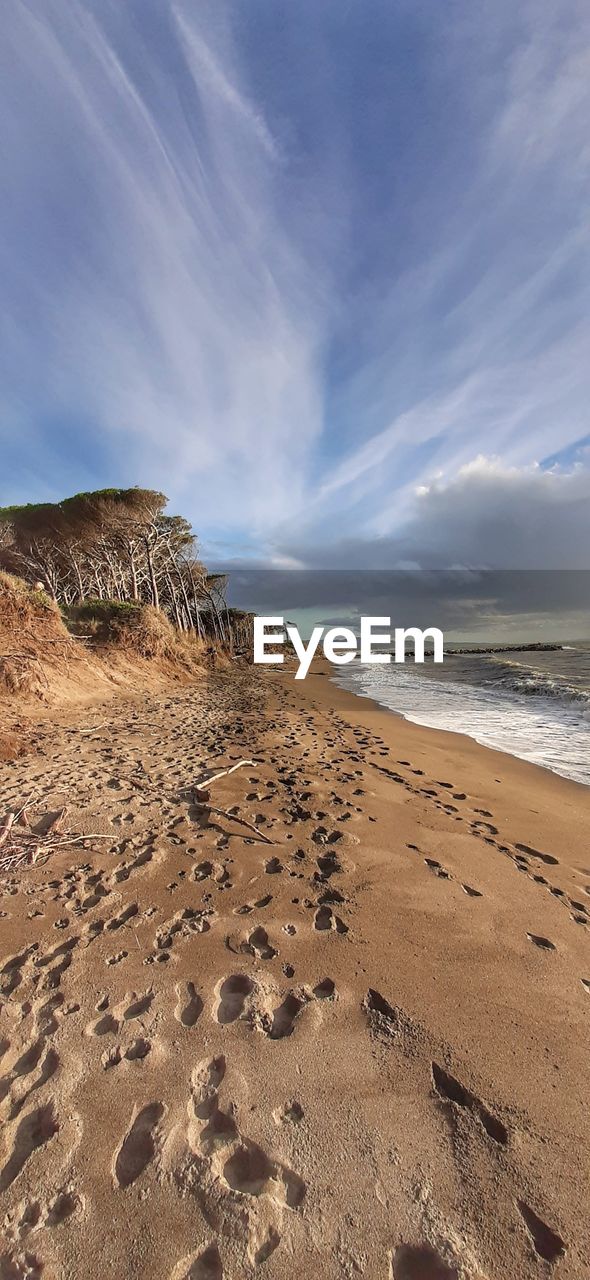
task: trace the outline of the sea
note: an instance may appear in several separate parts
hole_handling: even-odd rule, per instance
[[[433,662],[378,665],[362,664],[359,659],[335,669],[334,681],[342,687],[373,700],[416,724],[465,734],[480,743],[534,763],[584,785],[590,785],[590,640],[570,642],[551,650],[512,649],[508,652],[467,652],[455,653],[449,648],[441,665]]]

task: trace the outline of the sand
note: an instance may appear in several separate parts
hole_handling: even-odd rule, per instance
[[[320,664],[302,685],[276,670],[211,677],[189,689],[64,711],[39,720],[30,754],[0,768],[2,811],[34,795],[38,818],[69,804],[69,823],[112,837],[55,853],[47,863],[4,878],[0,903],[0,1110],[3,1126],[0,1166],[1,1277],[225,1280],[364,1277],[368,1280],[581,1280],[588,1270],[588,1104],[590,791],[455,735],[424,730],[335,687]],[[245,757],[255,762],[212,784],[210,803],[247,818],[268,840],[195,802],[194,782]]]

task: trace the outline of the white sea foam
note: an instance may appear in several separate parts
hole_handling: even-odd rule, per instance
[[[356,661],[338,672],[336,683],[362,696],[368,697],[415,723],[444,730],[463,733],[481,743],[545,767],[562,776],[590,786],[590,701],[585,690],[571,689],[572,697],[564,696],[563,684],[537,672],[516,678],[512,688],[506,685],[502,678],[478,685],[446,678],[433,679],[406,668],[364,666]],[[528,678],[536,682],[535,697],[523,696]],[[551,683],[560,686],[552,691]]]

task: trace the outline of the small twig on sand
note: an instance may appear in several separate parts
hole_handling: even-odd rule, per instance
[[[219,815],[230,821],[236,822],[255,832],[257,836],[265,842],[272,845],[277,843],[259,829],[256,825],[237,815],[211,805],[207,801],[202,805],[210,812]]]
[[[20,817],[26,815],[26,812],[34,802],[35,798],[34,792],[25,803],[19,810],[15,812],[14,817],[14,821],[19,821]],[[27,820],[27,826],[28,824],[28,818]]]
[[[71,844],[93,839],[108,839],[112,841],[115,839],[114,833],[82,833],[77,835],[65,838],[58,837],[55,841],[51,840],[49,844],[50,849],[60,848]]]
[[[3,825],[0,829],[0,847],[4,844],[15,821],[15,813],[10,812],[7,816]]]
[[[228,776],[246,765],[254,767],[256,763],[249,759],[243,759],[233,765],[220,771],[209,778],[200,782],[194,784],[197,789],[206,791],[212,784],[224,776]]]

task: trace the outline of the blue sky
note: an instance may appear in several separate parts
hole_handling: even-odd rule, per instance
[[[321,0],[13,0],[4,13],[0,55],[1,265],[0,502],[55,500],[79,489],[137,483],[165,490],[173,508],[192,518],[208,558],[244,558],[279,565],[464,565],[590,567],[590,278],[588,225],[590,157],[590,10],[585,0],[494,0]]]

